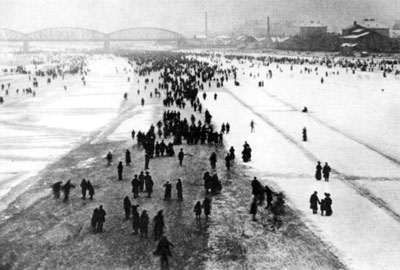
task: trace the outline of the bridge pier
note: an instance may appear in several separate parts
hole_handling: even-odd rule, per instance
[[[22,47],[23,53],[28,53],[29,51],[29,42],[25,40],[24,42],[23,40],[23,49]]]

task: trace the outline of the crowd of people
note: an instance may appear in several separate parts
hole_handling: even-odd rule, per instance
[[[150,87],[149,82],[154,82],[147,77],[152,74],[159,74],[158,86],[150,97],[162,98],[164,109],[161,119],[154,125],[150,126],[147,132],[132,130],[130,136],[135,144],[137,141],[137,153],[144,152],[144,169],[137,174],[130,175],[124,171],[123,161],[117,161],[117,181],[131,180],[131,195],[123,194],[123,207],[124,219],[132,223],[132,233],[143,239],[149,238],[148,229],[151,223],[149,210],[142,208],[136,202],[144,192],[143,200],[152,200],[153,189],[164,189],[162,200],[167,201],[172,200],[173,185],[175,185],[177,203],[185,204],[190,203],[185,197],[183,187],[184,179],[168,180],[161,184],[153,179],[150,173],[150,163],[152,159],[175,157],[175,147],[184,145],[207,145],[217,149],[223,147],[224,135],[229,134],[232,126],[227,122],[223,123],[219,131],[214,126],[211,113],[205,108],[199,97],[199,93],[203,91],[203,100],[208,99],[205,90],[213,82],[217,87],[221,87],[229,80],[237,81],[237,70],[233,68],[225,68],[178,54],[135,55],[129,59],[129,64],[136,65],[135,74],[145,81],[145,87]],[[280,228],[282,224],[282,217],[285,213],[285,199],[283,193],[274,191],[268,185],[264,185],[255,177],[250,183],[252,191],[252,199],[249,213],[255,222],[260,212],[260,206],[272,216],[272,227],[276,229]],[[201,224],[201,217],[203,213],[207,222],[211,214],[213,196],[220,194],[223,189],[223,184],[218,175],[218,151],[213,151],[209,157],[210,170],[205,172],[203,176],[204,186],[204,199],[194,202],[193,212],[197,223]],[[166,223],[163,213],[163,209],[159,209],[152,220],[153,230],[153,238],[158,244],[154,254],[161,257],[161,261],[164,266],[168,266],[168,257],[172,256],[171,250],[174,246],[168,239],[166,235]],[[329,193],[325,193],[325,198],[320,200],[315,191],[310,200],[310,206],[315,214],[321,208],[321,215],[332,216],[332,200]],[[106,220],[106,213],[101,204],[94,209],[91,219],[92,228],[95,233],[101,233]],[[60,198],[60,191],[64,191],[64,201],[68,200],[69,192],[75,186],[69,181],[64,185],[60,182],[53,184],[53,190],[56,198]],[[315,175],[315,179],[328,181],[331,169],[326,162],[323,168],[318,161]],[[86,199],[86,192],[92,200],[95,190],[89,180],[83,179],[81,185],[82,199]],[[228,172],[235,162],[235,149],[231,146],[225,157],[225,167]],[[245,142],[241,153],[243,162],[251,162],[252,150],[249,144]],[[193,154],[185,152],[183,147],[179,147],[177,155],[179,167],[184,166],[184,158]],[[132,166],[132,152],[127,148],[121,155],[125,161],[125,166]],[[106,156],[107,166],[113,167],[114,155],[110,150]],[[251,119],[250,126],[250,133],[255,132],[255,123]],[[306,135],[303,130],[303,140],[307,141]],[[145,101],[143,97],[140,102],[144,105]],[[213,100],[217,100],[216,94]]]

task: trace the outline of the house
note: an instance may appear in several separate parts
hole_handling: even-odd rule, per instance
[[[375,21],[375,19],[365,19],[361,22],[354,21],[353,25],[350,26],[342,30],[342,35],[344,36],[352,34],[350,33],[356,33],[353,31],[360,31],[364,30],[373,31],[383,36],[388,37],[390,36],[390,31],[389,27],[385,25]]]
[[[299,26],[299,34],[301,37],[305,37],[323,34],[326,34],[327,32],[327,26],[322,24],[318,22],[310,21],[312,22],[301,24]]]
[[[370,19],[367,20],[365,20],[361,23],[354,22],[352,26],[349,27],[342,30],[341,43],[340,47],[343,54],[349,54],[353,50],[365,51],[384,52],[392,52],[394,44],[390,37],[390,33],[389,28]]]

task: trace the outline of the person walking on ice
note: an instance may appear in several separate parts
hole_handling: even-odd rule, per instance
[[[317,181],[320,181],[322,177],[322,168],[320,160],[319,162],[318,160],[316,168],[315,177]]]
[[[322,171],[323,173],[324,180],[327,182],[329,181],[329,177],[330,175],[331,169],[327,162],[326,162],[324,166]]]
[[[255,123],[252,119],[250,123],[251,133],[254,133],[255,131]]]
[[[313,214],[317,214],[318,210],[318,204],[320,204],[320,201],[317,194],[317,191],[313,191],[315,192],[311,195],[309,202],[310,202],[310,209],[312,209],[313,213]]]

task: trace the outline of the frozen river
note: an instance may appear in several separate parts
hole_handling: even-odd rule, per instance
[[[301,66],[294,66],[292,71],[289,65],[273,65],[267,67],[254,63],[224,62],[224,64],[237,66],[238,70],[238,80],[241,86],[235,86],[231,80],[222,88],[212,87],[212,91],[218,91],[218,99],[214,101],[209,98],[205,101],[207,107],[214,116],[213,120],[219,125],[227,121],[231,123],[231,133],[226,136],[227,147],[233,146],[240,151],[245,140],[252,146],[252,161],[248,164],[261,181],[283,191],[290,205],[298,210],[307,225],[323,239],[350,269],[399,269],[400,265],[400,218],[400,177],[400,149],[398,139],[400,134],[399,107],[400,101],[399,78],[391,74],[384,79],[381,72],[351,72],[341,68],[333,69],[319,68],[318,75],[314,72],[307,74],[300,72]],[[313,215],[309,207],[309,196],[316,190],[321,198],[326,191],[332,195],[334,216],[324,217]],[[330,183],[318,182],[314,179],[315,165],[318,160],[329,163],[334,171]],[[307,127],[309,140],[302,142],[302,128]],[[250,120],[256,121],[255,133],[250,132]],[[267,70],[272,69],[273,75],[271,79],[266,79]],[[308,114],[300,112],[305,105],[309,108]],[[257,87],[260,80],[265,81],[265,87]]]
[[[45,83],[45,78],[39,79],[39,86],[36,97],[17,95],[14,89],[31,86],[27,75],[0,76],[0,83],[12,82],[11,91],[4,104],[0,108],[0,210],[4,208],[12,199],[30,184],[28,180],[49,164],[55,161],[80,143],[88,139],[92,133],[100,128],[117,115],[122,99],[123,93],[129,89],[130,85],[127,81],[127,75],[122,71],[124,67],[129,67],[125,59],[108,56],[94,56],[89,58],[88,65],[90,71],[87,77],[87,85],[83,86],[79,76],[66,76],[64,80],[56,79],[49,85]],[[64,84],[68,87],[67,91],[63,90]]]

